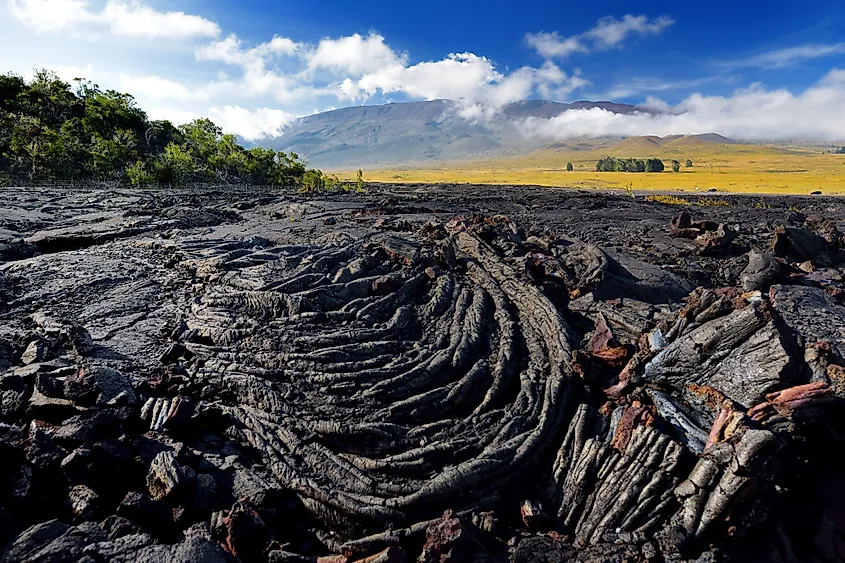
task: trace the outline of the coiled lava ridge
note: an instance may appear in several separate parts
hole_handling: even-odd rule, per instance
[[[411,268],[376,244],[350,243],[316,247],[276,247],[248,254],[236,249],[204,260],[208,280],[192,307],[179,338],[199,360],[198,375],[232,394],[222,412],[236,421],[243,440],[262,452],[278,483],[299,493],[311,509],[328,521],[372,530],[434,517],[446,510],[481,510],[495,505],[503,495],[525,493],[527,476],[534,475],[565,427],[572,382],[570,339],[575,337],[563,317],[540,289],[529,283],[474,234],[462,232],[425,247],[402,242],[414,250]],[[453,257],[451,267],[436,255]]]

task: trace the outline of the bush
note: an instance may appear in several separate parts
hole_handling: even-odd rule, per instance
[[[688,167],[693,167],[693,163],[689,158],[686,162],[685,166]]]
[[[155,183],[155,177],[152,172],[148,171],[144,162],[138,160],[137,162],[127,167],[125,172],[130,184],[133,186],[143,186]]]
[[[663,162],[659,159],[647,159],[645,163],[645,172],[663,172],[665,168]]]
[[[355,189],[359,192],[364,192],[364,187],[363,172],[360,168],[357,172],[356,183]]]
[[[568,162],[566,166],[566,170],[571,173],[574,169],[573,164],[570,162]]]
[[[680,172],[681,166],[680,162],[676,160],[672,160],[672,168],[673,172],[677,173]]]
[[[729,207],[730,205],[729,201],[707,197],[700,197],[695,203],[695,205],[704,207],[708,206],[725,207]]]
[[[686,199],[670,195],[652,195],[645,197],[646,201],[672,205],[689,205],[690,201]]]

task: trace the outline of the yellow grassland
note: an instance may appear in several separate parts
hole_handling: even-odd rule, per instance
[[[615,144],[579,150],[567,147],[544,149],[523,155],[478,160],[365,171],[366,181],[394,183],[410,182],[536,185],[587,188],[695,192],[704,192],[714,188],[722,192],[735,193],[805,194],[820,190],[825,194],[845,194],[845,155],[826,153],[822,149],[765,145],[719,144],[683,139],[659,145],[646,138],[630,138]],[[666,167],[664,173],[635,173],[595,172],[596,161],[603,156],[640,158],[655,157],[662,159]],[[671,160],[678,160],[682,166],[679,173],[672,172]],[[572,162],[574,171],[566,172],[566,162]],[[685,167],[686,159],[693,160],[693,167]]]

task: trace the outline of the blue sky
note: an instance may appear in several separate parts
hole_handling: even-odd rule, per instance
[[[252,139],[284,133],[284,126],[296,117],[342,106],[441,98],[455,99],[460,116],[472,120],[490,119],[507,103],[524,99],[607,100],[643,105],[664,111],[665,116],[644,115],[628,119],[597,113],[570,113],[551,120],[523,124],[524,133],[559,138],[600,134],[670,134],[716,129],[736,137],[842,139],[845,130],[845,72],[845,1],[817,0],[798,8],[793,1],[712,0],[706,3],[660,2],[511,2],[496,0],[474,3],[433,0],[426,2],[312,0],[295,2],[184,0],[0,0],[0,68],[28,76],[36,66],[55,69],[64,79],[87,76],[102,86],[131,92],[152,117],[181,121],[207,115],[227,129]]]

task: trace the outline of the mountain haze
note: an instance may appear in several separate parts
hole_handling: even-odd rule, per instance
[[[469,120],[459,114],[460,106],[449,100],[428,101],[342,108],[298,119],[289,126],[280,137],[259,143],[278,150],[293,151],[305,157],[312,166],[329,169],[383,166],[504,154],[514,154],[550,145],[548,140],[525,137],[513,124],[531,117],[545,119],[557,116],[567,110],[599,108],[616,113],[625,114],[647,110],[630,105],[607,102],[587,102],[560,103],[540,100],[519,102],[507,105],[493,118],[475,121]]]

